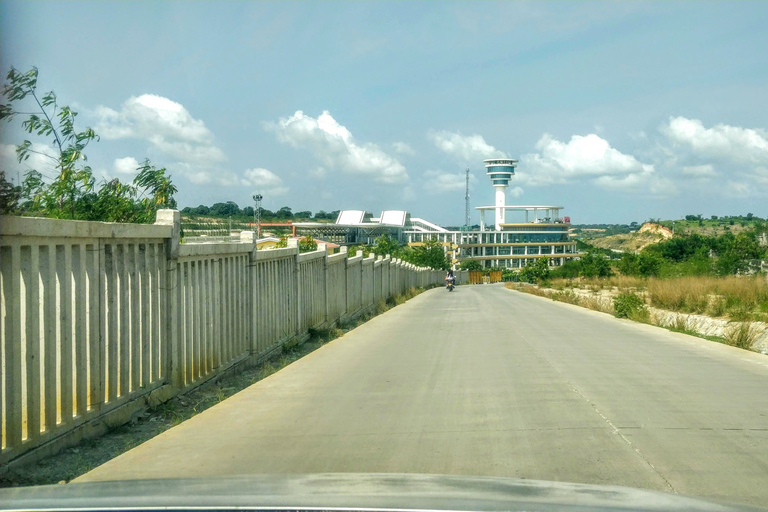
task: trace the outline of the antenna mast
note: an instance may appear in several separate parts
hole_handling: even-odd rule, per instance
[[[465,225],[468,229],[471,221],[470,214],[470,203],[469,186],[470,170],[467,166],[466,170],[466,174],[465,197]]]

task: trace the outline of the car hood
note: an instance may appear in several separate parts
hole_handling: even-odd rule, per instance
[[[333,510],[419,510],[452,511],[596,511],[610,510],[633,511],[713,511],[762,510],[745,506],[715,502],[673,494],[622,487],[566,483],[507,478],[401,474],[357,474],[335,473],[303,475],[255,475],[192,479],[134,480],[111,482],[87,482],[0,490],[0,510],[169,510]]]

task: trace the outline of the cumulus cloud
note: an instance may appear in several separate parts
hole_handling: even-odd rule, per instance
[[[438,193],[460,191],[464,191],[466,186],[466,177],[465,173],[457,173],[453,174],[434,170],[430,170],[423,173],[426,180],[423,186],[426,191],[432,193]],[[470,182],[473,183],[477,180],[474,175],[470,174]]]
[[[387,154],[377,144],[357,142],[349,130],[334,119],[328,111],[324,111],[316,118],[306,115],[301,111],[296,111],[291,117],[279,119],[277,123],[266,123],[265,128],[275,133],[279,141],[311,152],[321,161],[326,168],[335,169],[351,174],[370,176],[376,181],[389,184],[400,183],[408,181],[408,175],[404,166],[395,158]]]
[[[624,154],[614,148],[604,139],[595,134],[583,136],[573,135],[568,143],[560,141],[545,133],[536,145],[537,153],[526,154],[521,157],[520,169],[527,182],[534,184],[563,183],[585,176],[596,177],[607,175],[624,175],[651,171],[651,166],[641,163],[633,156]]]
[[[518,186],[517,186],[510,189],[507,189],[506,194],[508,197],[515,197],[515,198],[519,197],[524,194],[524,189]]]
[[[704,179],[716,176],[717,174],[714,169],[713,165],[709,164],[704,165],[688,166],[682,167],[682,173],[687,176]]]
[[[711,128],[705,128],[701,120],[682,117],[670,117],[669,122],[660,126],[660,132],[675,145],[684,147],[697,156],[717,159],[728,160],[739,163],[764,165],[768,163],[768,131],[760,129],[751,129],[721,124],[716,125]]]
[[[95,131],[105,139],[124,139],[129,138],[145,140],[165,155],[187,165],[178,167],[189,172],[188,177],[197,183],[209,181],[216,165],[226,160],[224,153],[215,145],[212,132],[207,128],[202,120],[195,119],[183,105],[164,97],[150,94],[145,94],[127,99],[119,111],[100,105],[95,111],[97,121]]]
[[[637,191],[646,190],[659,194],[672,194],[676,192],[676,188],[671,180],[659,176],[654,165],[641,162],[632,155],[626,154],[612,147],[606,140],[595,134],[572,136],[568,142],[560,141],[545,133],[536,145],[537,152],[523,155],[520,160],[519,175],[522,182],[534,185],[565,184],[574,181],[588,179],[598,186],[614,190]]]
[[[19,163],[16,154],[16,146],[11,144],[0,144],[0,165],[6,173],[8,179],[16,179],[17,173],[22,181],[26,173],[31,170],[35,170],[44,176],[51,179],[58,175],[57,162],[57,152],[52,148],[44,144],[33,142],[30,147],[29,158]]]
[[[241,181],[242,185],[253,187],[255,191],[264,193],[273,196],[278,195],[282,195],[288,192],[288,187],[285,186],[281,178],[273,172],[263,168],[248,169],[244,173],[244,177]]]
[[[487,143],[481,135],[472,135],[464,136],[458,133],[446,131],[441,131],[430,134],[431,139],[439,149],[448,154],[460,158],[466,162],[476,162],[491,158],[508,158],[508,155]]]
[[[121,174],[135,174],[137,169],[139,165],[138,161],[132,157],[121,158],[115,159],[113,166],[114,172]]]
[[[413,155],[416,153],[411,146],[404,142],[396,142],[392,144],[393,150],[397,153],[402,154]]]

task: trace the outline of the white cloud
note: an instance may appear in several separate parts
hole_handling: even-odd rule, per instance
[[[360,143],[355,140],[349,130],[334,119],[328,111],[324,111],[318,118],[313,118],[297,110],[291,117],[279,119],[278,123],[266,123],[265,128],[276,133],[278,140],[293,147],[309,150],[328,168],[336,168],[351,174],[372,176],[374,180],[388,184],[401,183],[408,180],[408,175],[404,166],[395,158],[382,151],[378,145],[371,143]]]
[[[105,139],[119,139],[132,138],[145,140],[165,155],[187,165],[173,166],[184,171],[186,176],[196,183],[208,182],[215,173],[215,166],[226,160],[226,155],[215,145],[212,132],[207,128],[202,120],[195,119],[184,106],[165,97],[149,94],[145,94],[127,99],[119,111],[100,105],[95,111],[97,121],[95,132]]]
[[[325,168],[318,166],[317,168],[309,173],[311,176],[317,179],[323,179],[327,176],[327,172]]]
[[[244,177],[241,181],[242,185],[254,187],[255,191],[273,196],[278,195],[282,195],[288,192],[288,187],[284,186],[282,179],[274,173],[264,168],[247,169],[244,173]]]
[[[453,174],[434,170],[430,170],[423,173],[426,180],[423,186],[425,190],[431,193],[438,193],[460,191],[464,191],[466,186],[466,173],[457,173]],[[476,179],[474,175],[470,174],[470,182],[474,183]]]
[[[709,164],[704,165],[688,166],[682,167],[682,173],[687,176],[690,176],[696,178],[708,178],[716,176],[717,174],[714,169],[713,165]]]
[[[416,153],[411,146],[404,142],[396,142],[392,144],[393,150],[397,153],[402,154],[413,155]]]
[[[474,135],[464,136],[460,134],[447,131],[440,131],[429,135],[439,149],[453,156],[461,158],[464,162],[480,162],[485,159],[492,158],[507,158],[508,156],[503,152],[488,144],[481,135]]]
[[[659,175],[653,165],[644,163],[631,155],[625,154],[614,148],[604,139],[594,133],[585,136],[575,135],[567,142],[560,141],[545,133],[535,146],[538,152],[522,155],[518,174],[522,182],[532,185],[562,184],[584,179],[591,179],[594,184],[607,189],[629,191],[648,191],[660,195],[676,194],[677,188],[672,181]]]
[[[661,133],[677,146],[682,146],[692,152],[695,156],[728,160],[739,163],[750,164],[768,164],[768,131],[760,129],[751,129],[721,124],[716,125],[711,128],[705,128],[701,120],[682,117],[670,117],[669,122],[660,127]]]
[[[524,191],[521,187],[518,186],[507,190],[506,194],[509,198],[509,196],[517,198],[523,195]]]
[[[26,173],[31,170],[36,170],[49,179],[55,178],[59,172],[57,168],[57,153],[52,147],[42,144],[33,142],[30,147],[29,157],[25,160],[19,163],[16,154],[16,146],[11,144],[0,144],[0,165],[6,173],[7,179],[13,179],[15,183],[17,173],[23,182]]]
[[[121,158],[115,159],[113,166],[114,172],[121,174],[135,174],[137,168],[139,164],[135,158],[131,157]]]
[[[564,183],[580,177],[597,177],[607,175],[625,175],[635,173],[652,172],[652,166],[641,163],[633,156],[624,154],[610,146],[606,140],[595,134],[585,136],[573,135],[568,143],[556,140],[550,134],[544,134],[536,145],[537,152],[521,156],[520,171],[527,183],[535,184]]]
[[[753,187],[749,184],[744,182],[740,182],[728,181],[726,184],[725,191],[726,195],[735,198],[742,198],[749,197],[753,195]]]

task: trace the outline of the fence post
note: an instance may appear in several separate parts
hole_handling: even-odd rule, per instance
[[[257,310],[259,302],[255,268],[257,257],[257,245],[254,231],[241,231],[240,236],[240,241],[253,244],[249,253],[249,260],[246,268],[247,276],[246,280],[248,288],[246,310],[248,313],[248,318],[246,322],[246,329],[249,343],[248,344],[251,356],[257,353],[258,327],[256,320]]]
[[[301,319],[301,307],[300,300],[301,300],[299,279],[300,273],[299,255],[300,253],[297,239],[287,239],[287,248],[294,248],[295,252],[293,258],[294,262],[293,281],[293,291],[295,299],[293,305],[295,324],[295,330],[294,335],[296,336],[300,335]]]
[[[160,313],[165,315],[166,319],[165,325],[167,345],[166,350],[167,369],[174,387],[180,390],[184,385],[184,362],[179,333],[179,309],[177,289],[179,285],[178,272],[178,263],[180,236],[180,212],[172,209],[162,209],[157,211],[155,224],[173,226],[171,238],[165,240],[166,258],[166,284],[165,295],[166,311]]]
[[[324,311],[324,316],[323,325],[328,327],[330,315],[329,312],[329,298],[328,275],[328,259],[327,244],[323,243],[319,243],[317,246],[318,250],[324,250],[323,265],[323,282],[324,304],[325,304]]]

